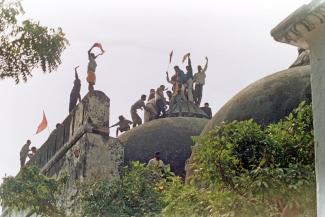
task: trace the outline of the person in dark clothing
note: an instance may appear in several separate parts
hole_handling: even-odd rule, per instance
[[[155,98],[157,110],[157,113],[156,118],[166,117],[166,98],[165,100],[164,93],[165,87],[166,86],[162,85],[158,88],[157,87]]]
[[[188,65],[186,67],[186,81],[183,87],[184,92],[186,87],[187,89],[187,91],[188,101],[192,102],[194,101],[193,94],[193,71],[190,57],[190,53],[189,53],[185,55],[185,59],[186,57],[188,60]]]
[[[204,105],[204,107],[200,107],[200,109],[204,111],[207,115],[209,118],[210,120],[212,117],[212,111],[210,107],[209,108],[209,103],[206,102]]]
[[[69,113],[76,107],[78,100],[81,101],[80,91],[81,87],[81,82],[78,76],[77,70],[79,66],[78,66],[76,67],[75,68],[75,76],[74,85],[71,91],[70,96],[69,109]]]
[[[29,147],[31,145],[31,141],[29,140],[27,140],[26,144],[23,146],[20,152],[20,166],[23,167],[25,165],[26,159],[30,150]]]

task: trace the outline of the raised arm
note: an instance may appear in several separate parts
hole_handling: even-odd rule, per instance
[[[202,71],[205,72],[207,70],[208,64],[208,57],[205,57],[206,61],[206,63]]]
[[[88,51],[88,55],[89,57],[92,50],[94,48],[94,44]]]
[[[79,80],[77,79],[79,79],[78,75],[77,70],[79,67],[80,66],[77,66],[74,68],[75,72],[75,79]]]
[[[166,78],[167,82],[172,84],[172,83],[169,77],[168,70],[166,73]]]
[[[188,65],[192,71],[192,66],[190,56],[190,54],[188,54]]]

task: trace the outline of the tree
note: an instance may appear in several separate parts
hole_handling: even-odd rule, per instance
[[[0,198],[1,206],[6,208],[9,213],[17,211],[28,211],[29,215],[36,214],[43,217],[56,216],[58,217],[65,216],[63,211],[57,206],[58,200],[58,195],[60,191],[63,187],[67,179],[67,175],[63,175],[58,179],[50,178],[40,173],[40,171],[37,167],[34,166],[30,167],[23,167],[20,171],[16,177],[5,177],[0,187]]]
[[[17,84],[22,80],[26,82],[28,77],[32,75],[32,70],[40,67],[44,73],[55,71],[61,62],[61,54],[68,44],[68,42],[61,28],[55,29],[50,28],[40,25],[40,23],[29,19],[20,21],[21,17],[24,12],[20,1],[8,2],[4,0],[0,0],[0,78],[2,79],[13,78]]]

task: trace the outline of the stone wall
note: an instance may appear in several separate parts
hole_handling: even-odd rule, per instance
[[[61,124],[59,127],[52,132],[47,140],[28,163],[28,165],[35,165],[40,168],[43,173],[51,177],[57,177],[64,173],[68,174],[68,180],[63,189],[60,202],[60,205],[66,210],[67,214],[78,214],[80,208],[75,199],[78,195],[78,187],[80,183],[87,182],[91,182],[100,179],[106,179],[110,180],[118,178],[124,163],[124,150],[118,139],[109,137],[109,122],[110,100],[103,92],[95,91],[94,93],[86,95],[83,99]],[[26,216],[22,213],[15,213],[14,216]]]
[[[101,127],[109,125],[109,119],[110,99],[102,92],[96,91],[91,94],[87,94],[84,98],[60,125],[57,129],[53,130],[48,139],[37,152],[37,154],[27,163],[30,165],[35,165],[42,169],[50,176],[56,175],[60,170],[65,160],[65,153],[87,132],[87,126],[92,126]]]

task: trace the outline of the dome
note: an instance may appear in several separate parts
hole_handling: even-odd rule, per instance
[[[230,122],[234,120],[242,121],[252,118],[258,123],[265,126],[271,123],[276,122],[286,116],[303,101],[311,102],[310,66],[301,66],[281,71],[261,79],[248,86],[232,98],[218,111],[204,129],[202,133],[205,133],[222,122]]]
[[[168,118],[164,118],[151,121],[143,124],[126,132],[118,137],[120,141],[124,146],[124,161],[126,164],[131,161],[139,161],[146,164],[154,155],[155,151],[160,151],[161,157],[165,164],[170,164],[173,172],[178,175],[184,176],[185,161],[191,156],[191,147],[193,144],[191,136],[198,136],[208,121],[207,119],[202,118],[180,117],[172,117]]]
[[[276,122],[285,117],[303,101],[311,102],[310,66],[300,66],[281,71],[261,79],[250,85],[241,91],[227,102],[214,116],[207,124],[204,128],[201,134],[202,135],[214,128],[216,126],[223,122],[230,122],[236,120],[240,121],[249,119],[253,119],[262,126],[266,126],[271,123]],[[191,166],[187,167],[186,176],[187,182],[192,174]],[[189,164],[193,163],[193,157],[195,154],[195,148],[189,160]]]

